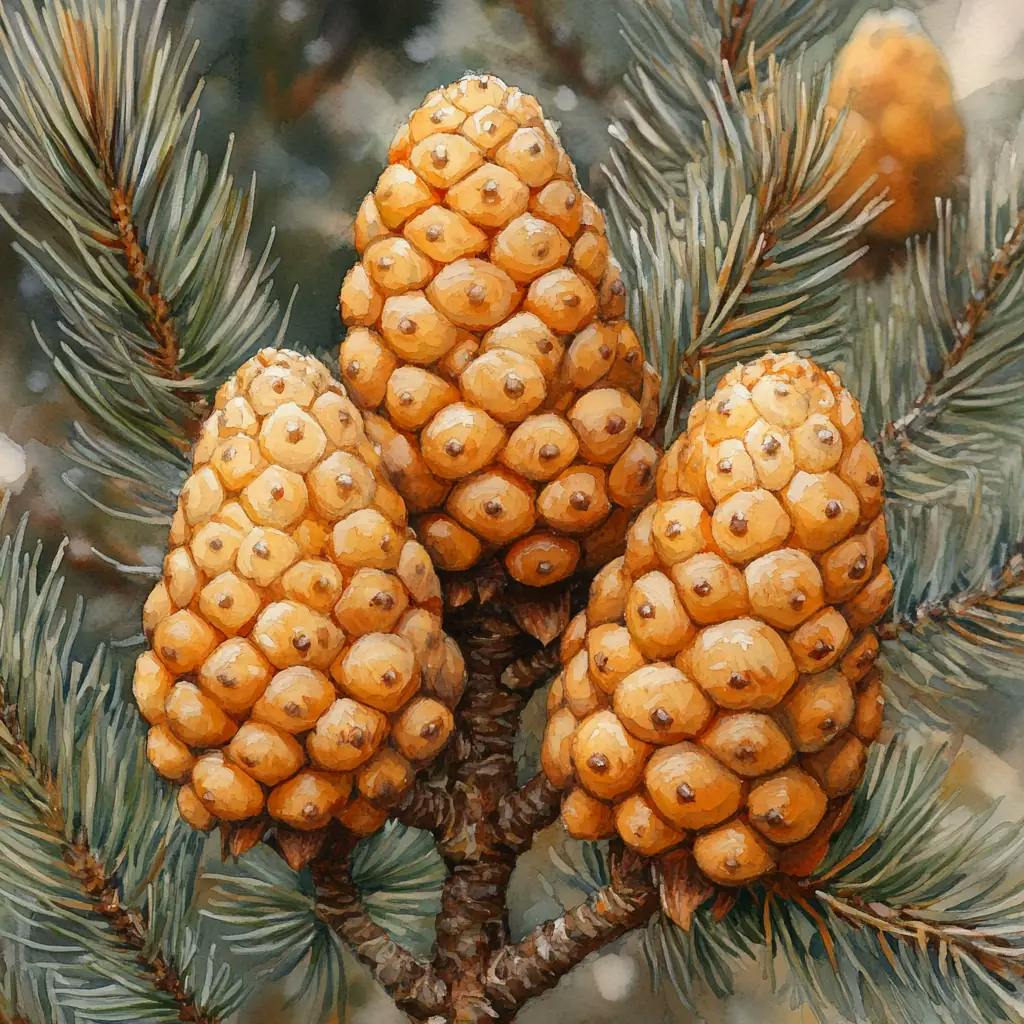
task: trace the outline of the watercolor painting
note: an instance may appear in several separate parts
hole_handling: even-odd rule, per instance
[[[0,0],[0,290],[4,298],[0,430],[0,1024],[618,1024],[625,1019],[716,1024],[1009,1024],[1024,1021],[1024,519],[1024,10],[1016,0],[401,0]]]

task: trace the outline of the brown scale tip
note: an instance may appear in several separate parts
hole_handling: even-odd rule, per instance
[[[717,465],[718,471],[724,474],[731,474],[733,467],[731,459],[721,459]]]
[[[550,248],[545,242],[536,247],[534,251],[537,258],[543,259],[549,254]]]
[[[689,784],[684,782],[679,785],[676,789],[676,793],[680,801],[686,803],[692,803],[696,798],[696,793]]]
[[[514,398],[522,395],[525,390],[525,385],[521,378],[515,374],[511,373],[505,376],[504,386],[504,390],[507,395]]]
[[[729,528],[734,535],[741,536],[745,535],[748,531],[749,525],[745,516],[739,513],[735,513],[730,519]]]
[[[347,743],[356,749],[362,749],[365,744],[365,731],[360,727],[355,727],[350,731]]]
[[[865,575],[867,564],[867,558],[863,555],[859,555],[848,572],[849,577],[853,579],[859,579]]]
[[[247,754],[242,756],[241,760],[243,764],[249,767],[255,767],[257,763],[257,758],[252,755]]]
[[[736,749],[734,753],[735,758],[742,762],[747,762],[752,761],[755,757],[755,751],[749,744],[741,744]]]
[[[382,270],[389,270],[394,264],[394,260],[389,256],[380,256],[377,261],[377,267]]]
[[[298,633],[292,639],[292,644],[295,649],[301,653],[307,652],[311,648],[312,643],[309,637],[304,634]]]
[[[740,865],[739,860],[733,855],[729,855],[724,862],[724,866],[728,871],[733,872],[739,869]]]
[[[701,580],[693,585],[692,590],[699,596],[703,597],[711,593],[712,587],[708,580]]]
[[[428,226],[425,232],[425,236],[428,241],[435,242],[441,239],[443,232],[441,225],[433,224]]]
[[[818,639],[810,652],[810,657],[815,660],[820,660],[826,657],[834,651],[834,646],[822,640]]]
[[[561,296],[562,304],[569,307],[579,306],[580,298],[576,293],[566,293]]]
[[[623,360],[628,364],[632,365],[631,364],[635,363],[638,357],[638,353],[636,350],[632,350],[627,352]]]
[[[443,167],[448,163],[449,159],[447,148],[443,145],[439,144],[431,151],[431,158],[434,165],[438,167]]]
[[[232,607],[233,603],[233,598],[228,594],[222,594],[217,601],[218,607],[224,609],[228,609]]]
[[[341,473],[336,478],[336,485],[339,491],[350,491],[354,485],[353,477],[347,473]]]
[[[832,499],[826,503],[824,511],[827,518],[835,518],[842,512],[842,507],[839,501]]]
[[[737,673],[732,673],[729,678],[728,684],[731,688],[740,690],[745,688],[749,685],[749,681],[743,674]]]
[[[283,486],[279,485],[274,485],[271,489],[270,494],[274,500],[281,500],[284,496],[285,492]]]
[[[538,142],[534,142],[529,148],[529,153],[534,156],[539,155],[541,151],[541,147]]]
[[[831,717],[825,717],[820,724],[820,730],[823,732],[829,732],[835,729],[835,720]]]
[[[398,400],[400,405],[405,406],[411,405],[414,399],[412,393],[408,391],[403,391],[400,395]]]
[[[881,481],[879,474],[875,472],[870,472],[865,479],[865,483],[873,487],[878,486]]]
[[[382,591],[376,593],[371,599],[370,604],[375,607],[381,608],[385,610],[393,609],[395,601],[393,595]]]
[[[302,708],[296,701],[290,701],[284,705],[283,710],[290,717],[299,717],[302,713]]]
[[[497,129],[497,124],[492,120],[488,120],[490,121],[485,122],[483,126],[484,130],[489,134],[494,134]]]
[[[565,205],[566,209],[571,209],[575,206],[577,201],[577,197],[574,193],[570,193],[565,200]]]
[[[297,443],[302,440],[304,434],[304,430],[301,424],[295,421],[289,421],[286,427],[286,434],[287,440],[291,443]]]
[[[435,720],[428,723],[424,724],[420,731],[421,738],[428,739],[435,737],[441,732],[441,723]]]
[[[723,399],[716,404],[716,411],[721,415],[728,417],[731,411],[731,408],[727,399]]]
[[[216,679],[219,684],[227,688],[234,688],[238,686],[238,682],[236,678],[226,673],[222,672],[217,675]]]
[[[549,561],[540,561],[537,566],[537,573],[542,576],[549,575],[553,570],[553,564]]]
[[[537,349],[543,354],[547,354],[551,352],[553,348],[553,344],[550,340],[543,338],[539,338],[535,344]]]
[[[444,108],[440,108],[432,113],[430,117],[431,122],[435,124],[441,123],[444,117]]]
[[[229,446],[222,452],[221,459],[222,462],[230,462],[235,458],[237,451],[234,446]]]
[[[610,762],[606,756],[600,753],[594,753],[587,759],[587,765],[594,771],[600,773],[606,772],[610,766]]]
[[[494,179],[488,179],[484,184],[481,190],[485,200],[492,200],[496,199],[499,192],[499,183]]]
[[[581,491],[574,491],[570,496],[569,503],[572,508],[579,511],[585,511],[590,507],[591,499],[588,495]]]
[[[674,720],[672,715],[663,708],[659,707],[651,712],[650,716],[652,723],[656,728],[662,729],[670,727]]]
[[[649,619],[655,616],[654,606],[649,603],[645,602],[638,607],[637,611],[640,617],[645,619]]]
[[[610,286],[610,290],[613,295],[619,296],[625,294],[625,284],[620,280],[614,280]]]
[[[603,652],[598,652],[595,656],[594,660],[596,666],[599,671],[606,671],[609,660],[607,655]]]
[[[444,448],[445,453],[451,457],[457,457],[464,452],[464,444],[460,441],[456,439],[451,439],[445,443]]]
[[[806,596],[801,592],[797,592],[792,595],[789,602],[791,607],[795,610],[800,610],[806,602]]]
[[[786,385],[782,384],[776,384],[774,391],[777,396],[782,397],[786,397],[789,393],[789,389]]]
[[[772,807],[765,815],[765,819],[768,824],[775,826],[782,825],[785,821],[783,813],[778,809]]]
[[[538,454],[541,460],[548,461],[558,457],[560,450],[558,446],[552,443],[545,443],[539,449]]]
[[[285,389],[285,381],[281,379],[275,379],[272,384],[272,390],[276,393],[281,394]]]
[[[606,360],[611,358],[612,354],[611,347],[603,343],[599,348],[599,354],[601,358]]]
[[[503,508],[501,502],[496,499],[490,499],[484,503],[483,507],[486,514],[491,517],[496,517],[502,514]]]
[[[474,284],[467,289],[466,295],[470,303],[474,305],[480,305],[486,300],[486,290],[484,286],[480,284]]]
[[[762,450],[769,455],[774,455],[779,449],[781,445],[780,441],[773,435],[769,435],[764,441],[762,445]]]
[[[873,650],[867,649],[861,653],[857,660],[858,667],[862,667],[871,663],[875,660],[876,654]]]
[[[303,806],[302,814],[305,819],[311,821],[317,818],[319,813],[316,805],[311,802]]]
[[[387,669],[381,676],[382,683],[388,686],[393,685],[397,680],[397,673],[392,669]]]
[[[216,552],[221,550],[223,546],[223,541],[219,538],[214,538],[210,540],[208,545],[209,549]]]
[[[265,542],[259,541],[253,545],[253,554],[257,557],[263,559],[269,558],[269,549]]]
[[[820,442],[826,445],[831,445],[834,443],[835,437],[834,433],[830,430],[823,428],[817,431],[817,436]]]
[[[609,417],[606,423],[606,432],[611,435],[616,435],[620,433],[625,429],[626,423],[623,417],[616,415]]]
[[[355,378],[360,374],[361,366],[358,360],[351,360],[347,365],[345,372],[348,377]]]
[[[670,521],[667,525],[665,531],[666,536],[671,539],[679,536],[682,532],[682,525],[677,521]]]
[[[408,335],[413,334],[416,329],[416,324],[410,317],[402,317],[398,324],[398,330],[402,333]]]

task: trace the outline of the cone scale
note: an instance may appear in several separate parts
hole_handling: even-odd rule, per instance
[[[206,830],[219,821],[244,826],[265,816],[280,827],[304,834],[338,822],[359,835],[379,829],[420,768],[436,757],[448,740],[465,675],[460,652],[441,630],[441,589],[427,554],[408,528],[404,502],[388,482],[357,410],[320,361],[290,351],[266,349],[244,365],[218,392],[214,411],[202,430],[172,524],[162,578],[146,601],[143,616],[148,648],[137,660],[133,688],[141,713],[151,726],[146,749],[156,771],[179,784],[179,813],[194,827]]]
[[[511,577],[527,586],[544,586],[570,577],[583,561],[598,566],[621,550],[630,517],[652,497],[657,452],[648,439],[656,418],[657,377],[644,360],[638,338],[623,318],[626,295],[618,266],[610,255],[602,214],[576,181],[575,169],[534,99],[490,76],[470,76],[430,95],[394,137],[387,167],[359,210],[354,239],[360,258],[341,284],[340,311],[348,331],[339,353],[341,377],[354,401],[365,411],[368,435],[380,446],[387,469],[414,516],[418,533],[439,569],[462,572],[497,554]]]
[[[711,398],[693,408],[686,433],[669,449],[658,470],[657,498],[640,513],[629,532],[625,553],[595,577],[587,607],[568,627],[562,645],[563,669],[550,690],[542,766],[552,784],[566,791],[561,818],[571,835],[592,840],[617,835],[647,857],[687,850],[704,876],[718,885],[738,886],[776,874],[805,874],[820,859],[864,770],[866,748],[879,734],[883,709],[874,626],[888,609],[894,583],[888,569],[881,470],[863,431],[858,405],[834,374],[798,357],[770,355],[729,372]]]

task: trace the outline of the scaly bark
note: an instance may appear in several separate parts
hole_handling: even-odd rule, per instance
[[[485,974],[490,956],[508,940],[506,892],[515,864],[515,851],[502,841],[496,822],[502,800],[515,789],[516,777],[513,744],[526,696],[503,687],[500,680],[505,669],[524,653],[528,641],[500,602],[482,602],[455,633],[467,662],[468,677],[467,690],[459,710],[459,727],[453,745],[449,785],[455,801],[454,828],[441,837],[439,846],[451,872],[443,890],[441,911],[437,919],[437,951],[433,965],[450,990],[447,1020],[463,1024],[482,1024],[494,1019],[485,988]]]
[[[426,1020],[442,1012],[447,994],[446,987],[429,964],[423,963],[389,937],[385,930],[376,924],[362,906],[358,891],[349,874],[349,850],[341,848],[313,862],[312,870],[318,896],[317,911],[320,917],[346,941],[353,952],[369,968],[375,979],[402,1010],[414,1020]]]
[[[496,953],[489,964],[486,980],[486,992],[498,1020],[511,1020],[524,1003],[555,986],[560,979],[589,954],[645,923],[659,908],[659,896],[646,867],[639,863],[631,874],[618,877],[583,904],[538,927],[521,942],[507,946]]]

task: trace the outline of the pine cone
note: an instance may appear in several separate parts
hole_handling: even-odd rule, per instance
[[[850,108],[841,132],[843,143],[864,144],[851,167],[827,198],[830,208],[840,208],[874,174],[878,178],[868,195],[878,195],[887,189],[892,205],[869,224],[864,233],[867,240],[892,245],[936,227],[935,198],[952,196],[965,162],[965,132],[954,102],[952,84],[944,58],[924,32],[916,18],[904,10],[884,13],[872,12],[863,18],[839,56],[828,102],[837,110]],[[841,144],[839,154],[849,150]]]
[[[340,350],[341,376],[354,400],[366,411],[367,433],[380,445],[388,471],[417,519],[417,530],[439,569],[468,570],[489,553],[499,552],[510,575],[522,583],[539,587],[570,577],[581,560],[581,546],[591,564],[601,564],[621,550],[629,520],[652,497],[657,452],[646,438],[655,424],[658,382],[633,331],[624,320],[625,290],[618,266],[610,256],[602,214],[576,183],[574,167],[547,123],[536,100],[490,76],[470,76],[430,95],[397,134],[378,184],[362,203],[355,225],[355,243],[363,259],[348,272],[340,292],[341,315],[349,330]]]
[[[426,552],[407,528],[404,502],[387,481],[358,411],[319,361],[293,352],[264,349],[221,387],[193,454],[193,471],[181,490],[162,577],[145,603],[143,621],[150,647],[137,660],[133,687],[140,710],[151,726],[147,747],[150,761],[161,775],[182,784],[178,801],[181,815],[196,828],[251,819],[263,813],[300,832],[321,828],[335,818],[360,835],[376,830],[411,782],[415,768],[436,758],[453,730],[452,710],[461,693],[465,672],[457,646],[440,631],[441,588]]]
[[[771,873],[802,870],[810,849],[823,850],[842,801],[857,786],[865,766],[865,746],[880,733],[883,702],[875,661],[879,643],[873,628],[888,608],[894,584],[885,562],[888,545],[882,509],[883,483],[878,461],[863,435],[859,406],[835,376],[798,357],[770,355],[727,374],[710,401],[698,403],[690,417],[688,432],[669,449],[658,471],[658,496],[630,527],[625,553],[596,576],[587,605],[563,635],[563,670],[551,689],[542,765],[553,785],[568,790],[561,817],[572,835],[596,840],[617,832],[629,846],[650,857],[687,844],[704,874],[716,884],[741,885]]]

